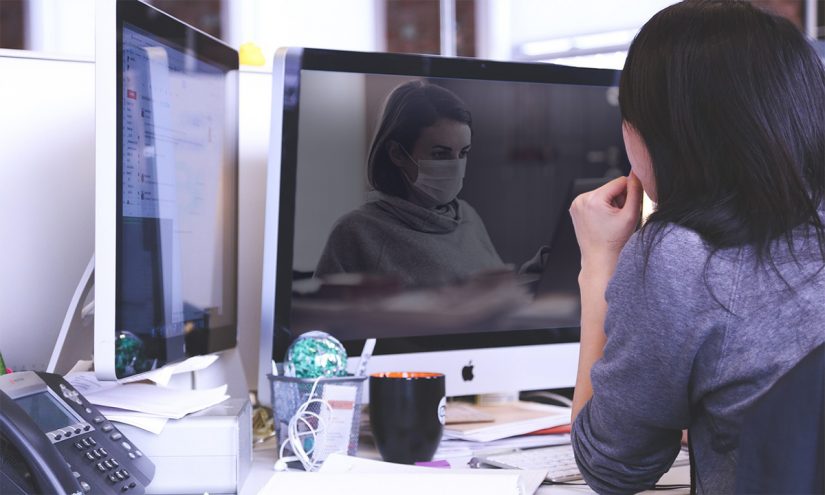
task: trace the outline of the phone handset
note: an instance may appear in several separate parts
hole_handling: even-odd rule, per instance
[[[0,449],[8,451],[0,465],[0,492],[5,495],[18,485],[25,487],[12,493],[41,492],[47,493],[143,495],[155,472],[154,464],[92,404],[69,383],[59,375],[40,372],[25,371],[0,376],[2,431]],[[5,489],[5,485],[11,485],[12,489]],[[15,483],[15,479],[24,481]]]
[[[43,493],[68,494],[83,494],[82,490],[78,480],[74,476],[63,456],[53,444],[43,435],[42,431],[25,411],[19,406],[4,392],[0,389],[0,437],[4,438],[11,446],[15,446],[18,453],[30,471],[38,490]],[[19,486],[20,493],[28,493],[28,487]],[[3,487],[11,493],[14,487]],[[11,483],[13,478],[10,476],[6,481]],[[7,459],[4,463],[11,461]]]

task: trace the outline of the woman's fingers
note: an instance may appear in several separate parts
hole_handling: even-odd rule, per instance
[[[596,210],[604,212],[610,212],[621,208],[625,201],[627,177],[620,177],[609,182],[594,190],[583,193],[574,199],[571,209],[571,214],[575,214],[576,211],[590,210]]]
[[[641,183],[637,177],[632,172],[626,177],[620,177],[611,181],[593,192],[603,202],[616,209],[621,210],[621,212],[614,212],[629,217],[634,217],[638,216],[641,208],[643,189]]]
[[[642,187],[639,179],[632,174],[627,177],[620,177],[611,181],[597,189],[583,194],[576,198],[571,206],[570,211],[583,258],[615,258],[635,229],[641,212]]]
[[[627,178],[626,193],[626,199],[625,204],[621,207],[624,209],[629,209],[632,213],[636,214],[640,211],[642,202],[643,188],[640,180],[631,172]]]
[[[627,177],[620,177],[611,181],[599,188],[593,191],[594,196],[604,203],[613,207],[622,208],[625,202],[627,190]]]

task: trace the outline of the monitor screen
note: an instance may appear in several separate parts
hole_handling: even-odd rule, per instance
[[[573,197],[630,171],[622,141],[616,71],[428,57],[302,50],[285,59],[279,224],[273,358],[280,362],[290,341],[308,330],[325,330],[343,342],[350,356],[357,356],[366,338],[377,338],[376,355],[403,355],[574,343],[578,341],[580,312],[578,278],[580,256],[568,210]]]
[[[141,373],[190,356],[222,350],[235,345],[237,330],[237,79],[238,53],[216,40],[138,1],[117,2],[116,101],[112,102],[117,113],[116,154],[114,164],[98,162],[98,166],[116,167],[114,182],[97,185],[114,188],[115,210],[114,319],[111,327],[99,329],[112,337],[114,348],[114,372],[118,378]],[[97,249],[97,279],[100,280],[100,249]]]

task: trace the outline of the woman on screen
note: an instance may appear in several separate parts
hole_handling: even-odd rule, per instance
[[[620,84],[620,102],[625,142],[633,173],[576,198],[571,210],[582,255],[580,286],[582,301],[581,350],[573,410],[572,442],[581,472],[592,488],[601,493],[629,493],[651,488],[676,458],[683,429],[689,429],[698,492],[734,493],[741,426],[747,411],[779,378],[825,341],[825,103],[825,70],[810,45],[790,21],[765,13],[745,2],[685,1],[662,10],[643,27],[629,49]],[[643,190],[658,204],[643,228],[635,233]]]
[[[462,187],[472,140],[472,116],[462,101],[448,89],[422,80],[416,80],[398,86],[387,97],[382,116],[368,155],[367,179],[375,191],[370,201],[339,219],[328,238],[315,272],[316,277],[340,272],[395,275],[407,286],[434,286],[461,280],[480,272],[506,268],[492,243],[482,220],[470,205],[457,197]]]

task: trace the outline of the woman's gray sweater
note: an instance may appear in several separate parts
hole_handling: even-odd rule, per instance
[[[481,218],[467,202],[459,199],[438,208],[425,208],[400,198],[374,192],[373,200],[340,218],[333,227],[315,271],[316,278],[335,273],[391,274],[400,277],[406,286],[437,286],[461,280],[479,272],[505,268],[491,241]]]
[[[606,291],[608,310],[605,326],[607,341],[603,356],[591,370],[594,395],[575,420],[571,438],[579,467],[591,488],[600,493],[626,493],[651,488],[670,467],[680,448],[681,429],[688,429],[693,447],[698,493],[731,493],[734,488],[736,457],[742,413],[782,375],[825,339],[825,268],[814,237],[798,236],[795,245],[796,262],[784,243],[775,243],[772,253],[781,278],[772,267],[757,264],[751,248],[721,250],[711,256],[711,250],[694,231],[669,225],[660,242],[655,243],[645,266],[644,247],[637,232],[622,251],[617,269]],[[802,403],[787,407],[806,407]]]

